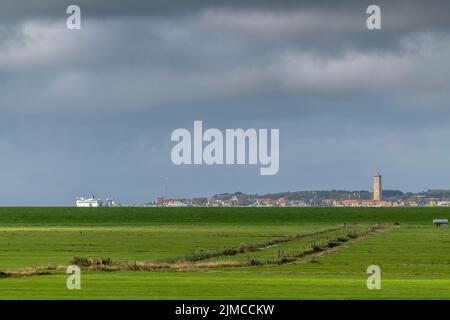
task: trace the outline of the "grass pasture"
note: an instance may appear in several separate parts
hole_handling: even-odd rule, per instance
[[[443,208],[175,208],[0,208],[0,299],[418,299],[450,299],[450,228],[433,228],[432,218],[449,218],[450,210]],[[67,290],[64,269],[74,256],[95,258],[108,257],[115,263],[130,263],[171,264],[181,261],[192,264],[192,270],[140,271],[123,270],[110,272],[97,268],[82,269],[82,290]],[[372,264],[380,265],[382,273],[382,290],[368,290],[366,286],[366,267]],[[44,269],[44,275],[19,276],[21,270]],[[374,224],[389,224],[389,226],[369,232]],[[200,270],[194,269],[197,262],[207,265]],[[341,242],[335,247],[331,246],[338,238]]]

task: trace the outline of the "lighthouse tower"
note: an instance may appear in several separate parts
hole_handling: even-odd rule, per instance
[[[377,173],[374,177],[373,194],[373,200],[378,201],[382,200],[382,175],[381,175]]]

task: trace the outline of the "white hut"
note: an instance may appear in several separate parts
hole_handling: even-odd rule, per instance
[[[434,218],[433,223],[436,227],[447,227],[448,225],[448,219],[435,219]]]

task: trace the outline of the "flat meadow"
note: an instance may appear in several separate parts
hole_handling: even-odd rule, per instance
[[[449,218],[450,210],[446,208],[118,208],[20,207],[8,208],[0,208],[0,299],[418,299],[450,299],[450,232],[448,228],[436,228],[431,224],[434,218]],[[75,256],[90,259],[107,258],[110,264],[98,266],[82,266],[81,290],[67,290],[65,268],[72,263]],[[380,266],[382,275],[382,290],[367,290],[367,267],[374,264]]]

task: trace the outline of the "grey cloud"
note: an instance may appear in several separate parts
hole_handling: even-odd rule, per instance
[[[2,3],[2,14],[8,17],[16,18],[22,16],[30,17],[51,16],[57,13],[60,7],[66,7],[70,4],[77,4],[89,11],[87,12],[92,12],[92,16],[99,16],[120,15],[125,16],[146,14],[147,15],[159,15],[168,14],[172,12],[192,12],[200,10],[204,8],[230,8],[242,10],[266,9],[267,10],[290,10],[298,8],[314,9],[331,12],[356,11],[371,4],[395,8],[400,11],[404,12],[404,16],[423,9],[432,15],[442,16],[442,13],[450,6],[447,1],[443,0],[422,1],[416,0],[379,0],[374,3],[373,1],[349,0],[340,1],[324,0],[284,0],[280,1],[264,0],[248,0],[244,1],[234,0],[218,0],[214,1],[204,0],[175,0],[171,1],[157,0],[148,1],[130,0],[124,5],[123,1],[117,0],[99,0],[95,1],[85,0],[72,1],[66,0],[42,0],[37,3],[24,0],[4,0]],[[431,21],[432,17],[426,20]]]
[[[0,102],[6,109],[30,112],[86,112],[116,110],[145,109],[176,103],[210,103],[212,108],[215,100],[260,95],[270,92],[277,95],[347,97],[358,95],[387,95],[398,98],[412,91],[416,94],[439,94],[444,104],[449,101],[450,36],[439,33],[406,34],[397,41],[394,49],[377,48],[370,50],[346,44],[333,52],[323,48],[292,43],[292,37],[278,37],[279,28],[291,30],[298,39],[303,38],[303,29],[298,35],[294,32],[297,19],[291,17],[297,13],[270,15],[255,13],[245,20],[245,14],[234,15],[228,11],[207,13],[172,22],[165,20],[149,23],[141,19],[130,20],[114,19],[102,22],[90,21],[81,33],[72,33],[57,23],[31,22],[23,24],[18,39],[4,43],[0,56],[0,68],[3,72]],[[17,94],[18,89],[28,94]],[[258,22],[260,17],[267,23]],[[254,37],[255,31],[260,37]]]

